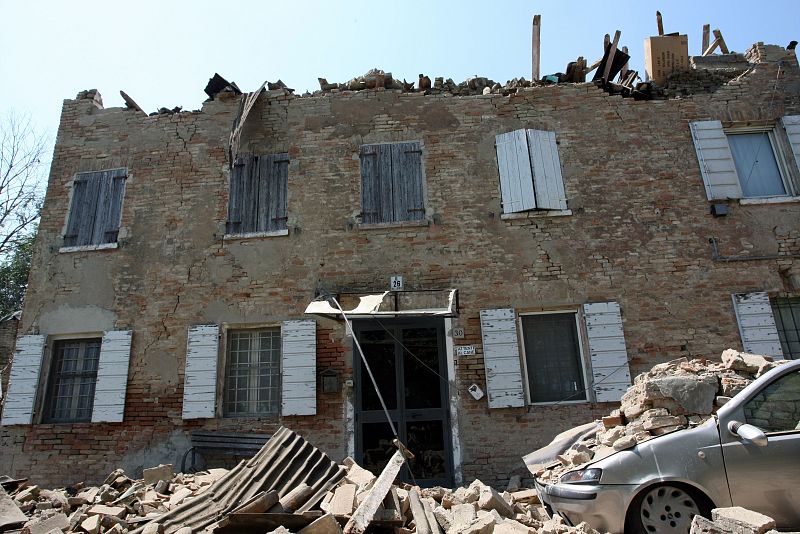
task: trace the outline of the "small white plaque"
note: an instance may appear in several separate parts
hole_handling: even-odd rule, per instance
[[[456,346],[456,356],[471,356],[476,354],[475,345],[465,345],[463,346]]]
[[[390,280],[390,290],[395,291],[402,291],[404,287],[404,281],[403,276],[392,276]]]
[[[452,331],[452,337],[456,339],[463,339],[465,336],[465,332],[464,328],[453,328]]]

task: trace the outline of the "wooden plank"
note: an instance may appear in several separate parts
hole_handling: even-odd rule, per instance
[[[378,477],[369,492],[345,526],[344,534],[363,534],[371,522],[382,502],[388,493],[401,468],[405,462],[405,458],[399,449],[398,449],[390,459],[387,465]]]
[[[540,42],[541,20],[541,15],[536,14],[533,18],[532,25],[532,70],[531,81],[537,81],[540,79]]]
[[[109,331],[105,333],[102,340],[99,358],[91,422],[123,422],[129,364],[131,349],[132,331]]]
[[[281,357],[281,367],[283,375],[281,382],[281,415],[316,415],[316,322],[312,320],[292,320],[282,322],[281,339],[282,346]]]
[[[421,501],[427,521],[429,529],[432,534],[442,534],[442,530],[439,525],[433,512],[433,509],[430,503],[432,499],[427,498],[425,499],[421,499]]]
[[[237,119],[229,137],[229,152],[230,164],[233,165],[234,160],[238,155],[240,140],[242,132],[248,116],[255,103],[268,82],[264,81],[258,90],[248,95],[244,100],[241,114]]]
[[[219,325],[196,325],[189,327],[187,334],[187,347],[182,415],[183,419],[211,418],[215,416],[217,366],[219,346]]]
[[[662,17],[660,11],[656,11],[657,27],[659,36],[663,36],[664,35],[664,31]]]
[[[44,349],[45,337],[41,335],[24,335],[17,339],[15,353],[12,361],[7,393],[3,407],[2,420],[2,425],[31,424]]]
[[[428,518],[426,514],[418,492],[413,488],[409,493],[410,508],[415,522],[417,534],[434,534],[429,524]]]
[[[621,69],[618,80],[624,84],[629,71],[629,63],[627,60]],[[628,46],[623,46],[621,50],[624,54],[628,55]]]
[[[613,64],[613,60],[615,56],[621,33],[618,29],[614,35],[613,41],[611,43],[607,55],[606,53],[607,59],[603,75],[603,80],[608,81],[608,77]]]
[[[709,47],[710,35],[710,24],[704,24],[702,31],[702,43],[701,50],[704,51]]]
[[[715,38],[715,42],[718,42],[721,53],[726,54],[730,53],[728,49],[720,30],[716,28],[713,32]]]
[[[711,55],[714,51],[720,44],[720,40],[716,38],[715,39],[704,51],[703,50],[702,56],[707,56]]]

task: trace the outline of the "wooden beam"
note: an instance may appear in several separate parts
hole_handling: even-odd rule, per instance
[[[386,466],[374,483],[368,494],[360,504],[347,523],[344,530],[344,534],[363,534],[373,519],[378,509],[388,493],[403,464],[405,463],[405,457],[401,451],[397,450],[391,458]]]
[[[708,48],[703,51],[702,56],[706,56],[711,55],[714,51],[719,45],[720,41],[717,37],[711,44]]]
[[[656,11],[657,26],[658,30],[658,34],[659,36],[663,36],[664,35],[664,31],[662,19],[662,15],[661,15],[660,11]]]
[[[701,53],[706,50],[709,46],[710,42],[710,25],[704,23],[702,33],[702,40]]]
[[[413,489],[409,491],[409,496],[410,506],[415,525],[417,534],[433,534],[419,494],[416,490]]]
[[[604,37],[604,49],[603,47],[604,53],[610,44],[611,40],[610,34],[606,33]]]
[[[608,51],[607,58],[603,75],[603,79],[607,82],[609,82],[608,78],[610,71],[612,67],[613,60],[616,52],[618,43],[621,35],[621,32],[619,30],[615,31],[613,40]]]
[[[602,58],[600,58],[587,67],[585,73],[587,75],[599,66],[602,61]]]
[[[729,51],[720,30],[716,28],[713,32],[713,33],[716,39],[714,39],[719,41],[719,46],[720,50],[723,54],[727,54],[730,52]]]
[[[619,80],[622,81],[626,78],[629,68],[629,62],[626,61],[626,62],[623,66],[619,74]],[[621,49],[623,53],[628,54],[628,50],[627,46],[623,46],[622,49]]]
[[[532,25],[532,81],[538,81],[540,78],[540,39],[541,19],[541,15],[534,15]]]

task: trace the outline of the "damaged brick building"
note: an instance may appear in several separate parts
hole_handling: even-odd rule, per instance
[[[198,435],[269,434],[282,424],[296,430],[337,460],[349,455],[373,469],[385,460],[392,432],[359,356],[356,340],[365,353],[400,438],[417,456],[411,471],[417,482],[449,485],[474,478],[498,485],[523,468],[520,458],[562,430],[606,413],[636,375],[661,362],[684,356],[717,358],[727,346],[789,359],[800,356],[800,74],[794,50],[758,43],[745,53],[694,59],[694,70],[673,76],[661,96],[649,101],[614,96],[591,83],[562,84],[463,96],[442,92],[386,89],[330,90],[299,97],[282,88],[247,95],[220,91],[198,111],[149,116],[135,109],[104,108],[95,90],[65,101],[2,420],[0,472],[56,484],[95,479],[120,466],[132,473],[160,462],[179,463]],[[336,304],[351,312],[354,337],[346,329]]]

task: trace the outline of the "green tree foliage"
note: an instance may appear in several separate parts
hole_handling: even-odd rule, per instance
[[[28,233],[16,239],[0,264],[0,317],[21,309],[24,296],[27,285],[35,237],[35,232]]]

